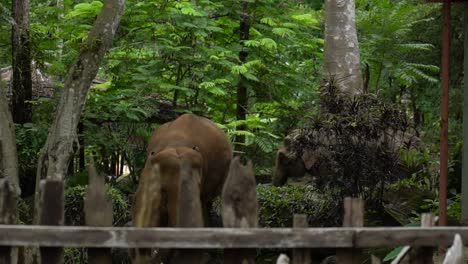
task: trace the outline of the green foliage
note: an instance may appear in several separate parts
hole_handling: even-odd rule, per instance
[[[84,198],[87,186],[79,185],[72,187],[67,187],[65,193],[65,225],[84,225],[84,214],[83,210],[84,204]],[[107,184],[106,192],[108,199],[112,201],[113,207],[113,226],[123,226],[128,223],[131,219],[130,203],[125,195],[117,189],[108,185]],[[65,251],[65,263],[87,263],[87,250],[83,248],[67,248]],[[118,263],[128,263],[123,256],[119,256]],[[114,251],[113,256],[115,255],[116,251]]]
[[[209,116],[223,128],[231,139],[238,135],[244,135],[246,139],[243,149],[247,157],[253,160],[257,172],[268,173],[274,162],[274,154],[282,138],[293,129],[309,124],[319,112],[318,93],[323,45],[323,20],[322,1],[249,1],[250,32],[248,40],[240,41],[239,28],[243,10],[240,1],[168,1],[154,0],[144,1],[128,0],[113,48],[107,54],[97,76],[105,81],[92,87],[83,116],[84,132],[80,136],[84,138],[86,158],[93,158],[101,171],[108,175],[113,175],[112,166],[116,159],[123,159],[130,171],[130,180],[124,190],[131,193],[145,158],[145,141],[159,121],[154,119],[161,109],[159,102],[171,102],[178,112],[189,111]],[[398,181],[388,188],[414,188],[432,193],[433,198],[424,196],[428,210],[435,210],[438,172],[439,90],[438,77],[440,53],[439,27],[433,26],[441,24],[438,7],[409,0],[356,0],[357,18],[363,70],[368,70],[369,91],[378,93],[383,102],[392,102],[422,129],[421,137],[426,143],[424,151],[405,149],[398,153],[403,166],[416,169],[413,174]],[[46,73],[56,77],[58,96],[67,70],[77,55],[102,5],[102,1],[78,1],[66,0],[62,9],[52,1],[31,1],[31,38],[33,59]],[[34,103],[34,122],[16,127],[21,177],[33,183],[38,153],[45,140],[57,100],[40,100]],[[266,214],[277,214],[279,221],[269,216],[260,221],[266,225],[277,226],[290,225],[290,212],[311,212],[316,209],[321,212],[322,207],[313,207],[307,199],[301,197],[314,191],[307,189],[272,189],[262,186],[259,190]],[[462,104],[461,74],[451,76],[451,85],[450,134],[450,178],[455,180],[460,157]],[[0,7],[0,34],[0,67],[11,65],[11,15],[9,10],[12,1],[6,0]],[[87,173],[78,172],[68,180],[69,192],[68,215],[78,214]],[[248,89],[247,120],[236,120],[236,91],[241,81]],[[342,121],[346,131],[367,130],[376,131],[363,115],[348,116]],[[462,72],[462,34],[452,34],[453,72]],[[462,32],[462,10],[453,10],[453,32]],[[382,112],[374,107],[368,107],[370,119],[378,119]],[[409,199],[420,214],[420,203],[423,195]],[[403,214],[392,214],[401,222],[408,221],[406,209]],[[455,194],[451,207],[455,216],[458,201]],[[241,61],[239,55],[241,51],[248,53],[247,61]],[[245,130],[237,129],[238,125],[247,125]],[[270,206],[267,199],[271,199],[275,206]],[[457,182],[452,182],[451,187],[458,187]],[[324,124],[335,120],[323,119]],[[124,219],[129,216],[122,214],[120,218]],[[123,205],[125,200],[116,200]]]
[[[384,262],[393,260],[394,259],[398,256],[403,248],[403,246],[398,246],[400,247],[395,248],[385,256],[383,260]]]
[[[401,177],[400,164],[397,149],[406,147],[413,148],[415,139],[406,115],[394,105],[386,103],[380,98],[371,94],[367,94],[351,98],[337,89],[331,79],[330,84],[323,87],[321,98],[321,113],[300,130],[296,130],[285,139],[285,145],[291,158],[301,158],[305,154],[314,156],[316,160],[313,165],[313,169],[321,172],[319,184],[328,187],[329,191],[335,191],[337,196],[341,198],[348,196],[360,197],[371,203],[382,200],[383,191],[386,186]],[[408,131],[409,135],[404,134]]]
[[[422,81],[437,83],[439,69],[436,65],[414,62],[415,58],[415,54],[432,52],[435,48],[431,43],[425,43],[415,42],[413,36],[413,30],[416,24],[432,21],[430,14],[435,7],[433,5],[419,4],[415,4],[411,1],[404,0],[395,2],[390,0],[376,1],[370,1],[356,0],[357,10],[358,25],[360,36],[361,59],[362,63],[367,65],[369,73],[369,87],[372,91],[387,90],[389,94],[396,93],[391,89],[399,89],[399,86],[412,86]]]
[[[451,225],[458,224],[461,218],[461,193],[454,193],[456,194],[451,194],[447,201],[447,218],[450,224]],[[439,199],[424,199],[422,204],[420,208],[422,212],[429,212],[435,215],[439,215]],[[420,217],[421,217],[420,213],[415,212],[411,220],[414,222],[420,221]]]
[[[65,225],[84,225],[84,215],[83,211],[84,203],[84,198],[86,191],[86,186],[74,186],[66,189],[65,194]],[[114,213],[113,218],[113,226],[122,226],[129,222],[131,217],[130,206],[130,204],[126,197],[118,190],[113,187],[106,188],[106,193],[109,198],[113,204],[113,209]]]
[[[292,227],[293,219],[293,214],[306,214],[307,216],[309,225],[313,227],[337,226],[341,225],[341,215],[342,211],[341,204],[337,203],[329,193],[323,192],[311,186],[296,186],[290,185],[278,187],[267,185],[257,185],[257,198],[259,206],[259,210],[258,214],[260,227],[270,228],[283,227]],[[213,209],[214,218],[221,218],[221,199],[216,199]]]
[[[101,9],[103,5],[103,3],[99,1],[94,1],[90,3],[81,3],[74,6],[73,10],[66,15],[65,18],[69,19],[70,18],[82,16],[87,17],[93,16],[97,16],[100,12]]]
[[[340,218],[341,208],[329,194],[323,193],[316,189],[310,186],[289,186],[277,187],[261,185],[257,187],[257,195],[259,203],[259,225],[262,227],[292,227],[293,214],[307,214],[309,225],[314,227],[327,226],[340,226]]]

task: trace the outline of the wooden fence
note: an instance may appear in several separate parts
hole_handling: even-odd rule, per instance
[[[363,227],[364,219],[364,205],[360,199],[345,198],[343,227],[323,228],[308,228],[306,216],[297,214],[294,218],[294,226],[290,228],[152,228],[110,227],[112,220],[112,205],[103,197],[104,182],[96,179],[95,172],[90,173],[92,179],[85,200],[85,211],[87,226],[63,226],[63,211],[57,210],[42,214],[41,220],[43,225],[10,225],[4,220],[8,210],[6,205],[12,198],[7,194],[13,190],[6,184],[0,184],[0,242],[0,263],[7,263],[13,247],[32,246],[41,247],[43,263],[63,263],[63,248],[68,247],[89,248],[89,263],[111,263],[109,248],[165,248],[188,249],[235,249],[264,248],[293,249],[292,258],[293,263],[315,263],[314,254],[321,248],[337,248],[337,263],[363,263],[363,249],[408,245],[394,263],[398,263],[405,259],[411,263],[433,263],[432,257],[435,249],[452,245],[444,263],[463,263],[462,257],[463,241],[468,241],[468,227],[433,227],[432,215],[423,215],[423,227]],[[63,208],[63,184],[47,180],[42,186],[50,190],[43,197],[43,201],[47,201],[59,208]],[[373,256],[372,263],[380,263],[379,259]]]

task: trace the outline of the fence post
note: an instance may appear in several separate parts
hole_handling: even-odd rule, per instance
[[[41,203],[42,203],[40,215],[40,225],[64,225],[64,185],[62,180],[51,179],[41,180],[40,188],[42,188],[41,192]],[[50,264],[63,263],[63,248],[57,247],[41,247],[40,250],[41,259],[41,263],[46,263]]]
[[[17,198],[15,190],[13,186],[7,178],[0,178],[0,224],[16,224],[16,218]],[[4,264],[13,263],[12,258],[12,247],[2,246],[0,249],[0,264]],[[0,173],[2,173],[1,166],[2,162],[0,157]],[[0,150],[0,154],[1,156],[1,148]]]
[[[199,227],[199,228],[204,226],[203,219],[202,204],[201,206],[200,193],[201,171],[193,167],[191,162],[188,160],[183,160],[181,164],[180,171],[178,197],[177,212],[176,227],[181,228]],[[203,251],[198,249],[177,249],[172,257],[167,263],[186,264],[184,263],[199,264],[204,263],[203,257],[204,259]]]
[[[242,165],[239,157],[235,157],[231,162],[229,172],[222,191],[222,200],[223,204],[222,211],[223,226],[231,228],[253,228],[258,226],[258,202],[256,194],[256,183],[251,161],[249,161],[246,166]],[[224,249],[224,264],[236,264],[240,263],[251,264],[255,264],[256,249]]]
[[[344,206],[343,227],[363,227],[364,223],[364,201],[359,198],[354,198],[346,197],[344,200]],[[357,264],[362,263],[363,258],[361,249],[352,248],[354,249],[337,249],[337,263],[344,264]]]
[[[311,250],[309,249],[293,249],[292,255],[293,255],[292,259],[292,263],[295,264],[310,264],[311,262]],[[301,214],[295,214],[293,218],[293,228],[308,228],[307,215]]]
[[[409,261],[410,263],[419,264],[429,264],[433,263],[433,254],[434,248],[428,247],[415,247],[414,249],[410,251],[408,255]],[[421,215],[421,227],[430,227],[434,226],[434,216],[430,213],[425,213]]]
[[[113,212],[112,203],[106,198],[104,177],[99,177],[94,166],[95,165],[88,165],[88,185],[84,202],[84,212],[86,225],[91,226],[112,226],[113,220]],[[88,248],[88,263],[93,264],[112,264],[111,249],[107,248]]]
[[[382,264],[381,260],[379,260],[381,259],[375,256],[376,255],[371,255],[371,264]]]

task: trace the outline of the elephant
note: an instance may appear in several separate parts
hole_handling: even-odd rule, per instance
[[[140,177],[133,208],[133,222],[136,227],[202,227],[208,225],[206,219],[213,200],[219,196],[228,173],[233,154],[232,146],[225,133],[210,120],[193,114],[188,113],[182,115],[173,121],[164,124],[155,130],[148,142],[146,162]]]
[[[333,171],[334,163],[332,150],[340,141],[335,134],[322,131],[314,131],[304,137],[302,130],[295,130],[287,136],[286,136],[282,147],[280,147],[276,154],[274,174],[272,180],[273,186],[280,186],[284,185],[289,177],[301,177],[308,173],[312,176],[315,183],[320,186],[322,178],[335,174]],[[400,149],[406,148],[423,149],[423,146],[419,138],[411,133],[399,131],[388,130],[374,141],[370,140],[365,144],[371,145],[375,148],[386,146],[388,150],[398,154]],[[398,174],[399,176],[407,175],[418,168],[408,168],[400,163]],[[292,148],[293,142],[297,141],[299,137],[303,137],[299,141],[308,146],[302,146],[299,151]],[[349,141],[353,144],[363,143],[356,137],[351,137]],[[306,142],[302,141],[306,138]]]
[[[282,146],[277,152],[275,162],[275,169],[272,182],[273,186],[280,186],[284,185],[289,177],[294,177],[296,178],[304,176],[307,172],[312,175],[316,176],[318,175],[323,176],[330,173],[330,172],[324,163],[320,163],[320,160],[324,158],[327,154],[325,150],[321,149],[313,152],[311,151],[304,152],[301,156],[296,157],[286,146]]]

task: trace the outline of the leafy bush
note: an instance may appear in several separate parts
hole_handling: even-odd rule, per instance
[[[341,204],[337,204],[331,196],[316,189],[311,186],[294,186],[290,185],[277,187],[268,185],[257,185],[257,197],[259,205],[259,226],[268,228],[275,227],[292,227],[294,214],[306,214],[308,217],[309,225],[317,227],[324,226],[341,226],[341,213],[342,209]],[[218,198],[214,204],[212,214],[211,212],[212,221],[221,227],[221,202]]]
[[[86,186],[74,186],[76,187],[68,188],[65,192],[65,225],[84,225],[84,215],[83,210],[84,202],[84,198],[86,191]],[[113,187],[108,187],[106,190],[109,198],[113,203],[113,226],[122,226],[131,220],[130,204],[126,197],[118,190]]]
[[[84,205],[84,199],[86,191],[86,186],[79,185],[73,187],[67,188],[65,192],[65,225],[85,225],[83,209]],[[113,226],[122,226],[131,220],[130,204],[125,196],[118,190],[107,185],[106,191],[109,198],[113,203]],[[87,254],[86,249],[81,248],[65,249],[65,263],[87,263]],[[115,249],[113,253],[117,252]]]
[[[322,226],[341,226],[341,204],[337,204],[331,196],[316,189],[310,186],[285,186],[279,187],[260,185],[257,188],[257,195],[259,203],[259,225],[263,227],[293,227],[293,214],[304,214],[308,216],[309,226],[319,227]]]
[[[366,94],[351,98],[340,91],[331,82],[322,88],[320,101],[321,107],[321,113],[314,118],[302,129],[297,130],[285,139],[285,144],[292,157],[302,157],[306,154],[314,156],[317,161],[312,166],[319,171],[325,171],[327,175],[318,175],[324,187],[333,187],[336,195],[341,199],[346,196],[361,197],[367,201],[381,201],[385,186],[408,174],[409,168],[405,167],[399,156],[399,149],[417,147],[419,139],[412,135],[413,131],[405,113],[398,109],[396,105],[386,103],[376,95]]]

